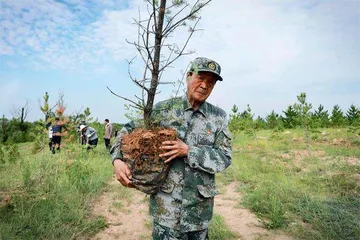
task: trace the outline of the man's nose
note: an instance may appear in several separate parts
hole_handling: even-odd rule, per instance
[[[202,81],[204,82],[201,82],[200,87],[204,89],[207,89],[208,87],[208,83],[207,85],[206,81]]]

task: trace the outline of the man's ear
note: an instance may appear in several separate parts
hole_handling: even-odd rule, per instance
[[[189,72],[187,72],[186,79],[186,81],[189,81],[190,80],[193,73]]]

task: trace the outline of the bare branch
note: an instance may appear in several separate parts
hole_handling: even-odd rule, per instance
[[[160,82],[157,84],[161,85],[160,84],[166,85],[167,84],[175,85],[175,82],[173,81],[171,82]]]
[[[27,100],[25,104],[23,106],[19,107],[13,106],[12,112],[13,118],[20,120],[21,123],[25,122],[26,118],[27,118],[28,114],[31,110],[31,108],[29,100]]]
[[[115,93],[107,86],[107,89],[114,95],[120,98],[133,104],[134,106],[132,107],[134,107],[141,110],[145,108],[144,107],[132,100],[125,97],[119,95]]]

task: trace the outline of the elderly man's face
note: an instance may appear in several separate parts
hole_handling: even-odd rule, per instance
[[[212,91],[214,87],[216,82],[216,78],[214,74],[209,72],[199,72],[197,74],[193,73],[190,77],[190,73],[188,73],[187,78],[187,89],[188,97],[190,102],[194,101],[197,102],[203,102],[208,98]]]

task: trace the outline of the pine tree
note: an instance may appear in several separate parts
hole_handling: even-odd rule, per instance
[[[240,116],[240,117],[242,121],[243,128],[246,134],[250,136],[255,136],[256,138],[255,129],[255,125],[253,120],[253,116],[251,108],[249,104],[247,104],[247,108]]]
[[[265,129],[266,127],[266,122],[262,117],[258,116],[256,120],[254,121],[255,127],[255,129]]]
[[[273,129],[277,127],[279,127],[280,118],[279,114],[275,113],[275,112],[273,109],[272,112],[268,115],[266,117],[266,125],[268,129]]]
[[[340,105],[335,105],[333,108],[331,118],[330,116],[331,124],[334,127],[339,127],[343,126],[346,120],[342,111],[339,106]]]
[[[360,110],[356,107],[355,106],[353,103],[348,110],[346,114],[347,122],[348,120],[349,125],[352,125],[359,120],[360,116]]]
[[[324,108],[324,106],[320,104],[317,110],[314,111],[314,114],[312,114],[312,118],[315,123],[320,127],[328,127],[330,125],[329,116],[328,110],[325,111]]]
[[[285,114],[285,115],[286,116],[281,118],[284,126],[286,128],[295,128],[295,127],[300,124],[297,121],[298,115],[296,111],[294,109],[292,105],[288,106],[287,110],[282,112]]]
[[[311,115],[312,115],[310,111],[312,107],[312,104],[307,102],[306,95],[306,93],[302,93],[296,97],[299,103],[294,103],[293,107],[297,114],[297,117],[298,121],[305,131],[305,136],[307,144],[308,151],[309,151],[310,145],[310,131],[313,132],[317,132],[315,131],[315,127],[313,124],[311,120]]]
[[[240,121],[240,113],[238,111],[238,107],[234,104],[231,110],[232,112],[229,116],[229,129],[233,134],[235,139],[237,133],[241,132],[240,131],[241,124]]]

